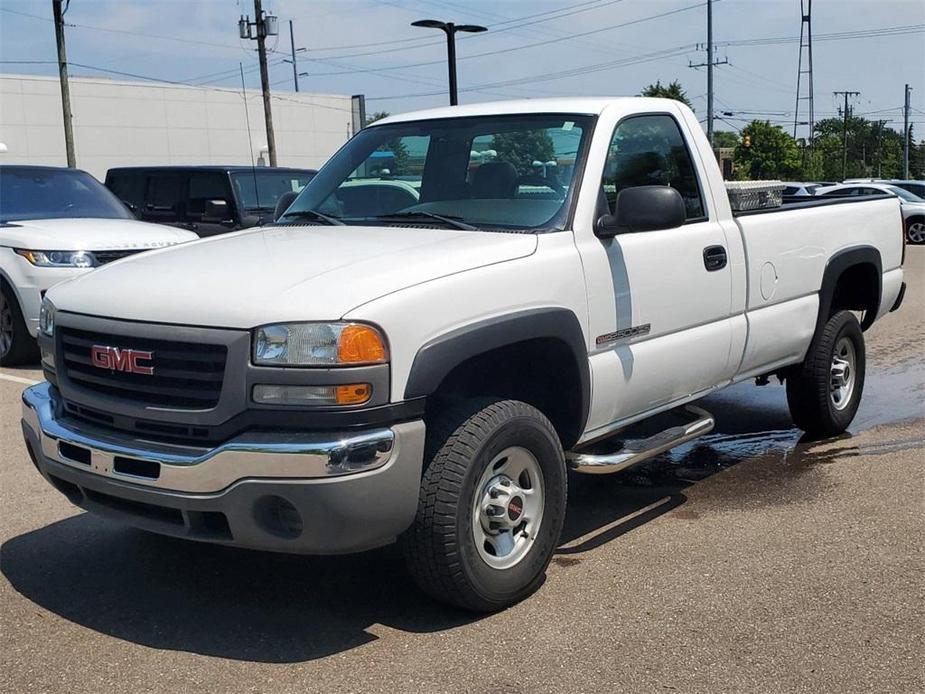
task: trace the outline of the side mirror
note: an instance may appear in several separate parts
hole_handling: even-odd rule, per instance
[[[213,223],[223,223],[231,221],[230,207],[228,201],[223,199],[215,199],[205,201],[204,210],[201,221]]]
[[[300,194],[292,190],[284,193],[278,198],[273,215],[273,221],[276,222],[287,210],[298,196]]]
[[[682,197],[674,188],[667,186],[637,186],[621,190],[617,197],[615,214],[600,216],[595,225],[595,234],[602,238],[610,238],[620,233],[648,231],[675,228],[683,225],[686,220],[686,210]]]

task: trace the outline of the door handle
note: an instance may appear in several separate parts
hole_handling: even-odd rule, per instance
[[[703,251],[703,259],[706,270],[711,272],[719,270],[723,268],[727,265],[727,256],[726,249],[722,246],[708,246]]]

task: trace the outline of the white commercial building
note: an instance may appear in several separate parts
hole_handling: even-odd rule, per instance
[[[245,165],[266,162],[266,136],[261,92],[248,90],[246,97],[237,89],[121,81],[98,78],[71,77],[70,86],[77,165],[102,180],[110,167],[136,165]],[[60,86],[57,78],[20,75],[0,75],[0,143],[6,144],[7,152],[0,155],[0,164],[66,165]],[[354,130],[350,96],[284,92],[273,94],[272,109],[279,166],[317,168],[348,139]]]

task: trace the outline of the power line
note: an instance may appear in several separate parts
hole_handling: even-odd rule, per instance
[[[850,31],[814,35],[814,42],[840,40],[848,40],[858,38],[868,38],[878,36],[888,36],[921,33],[925,30],[925,24],[917,24],[913,25],[904,25],[874,29]],[[800,42],[800,38],[792,36],[770,37],[735,40],[717,43],[717,45],[725,47],[740,46],[772,45]]]
[[[512,86],[524,83],[532,83],[555,80],[574,76],[587,74],[604,70],[635,65],[679,56],[685,53],[692,46],[688,45],[654,52],[634,58],[628,58],[591,65],[586,65],[537,76],[528,76],[495,82],[471,85],[459,91],[480,91],[480,89]],[[438,95],[444,93],[441,91],[383,97],[367,97],[367,101],[401,98],[413,98]]]
[[[705,6],[707,2],[699,2],[695,4],[621,23],[606,26],[595,29],[537,42],[462,56],[458,60],[467,60],[509,53],[528,49],[577,38],[582,38],[619,28],[635,25],[692,10]],[[416,63],[360,69],[361,70],[320,73],[315,73],[315,77],[324,76],[333,76],[347,74],[378,72],[445,64],[443,60],[436,60]],[[330,59],[356,57],[363,55],[377,55],[387,51],[349,55],[347,56],[335,56]],[[308,60],[312,59],[309,55]]]

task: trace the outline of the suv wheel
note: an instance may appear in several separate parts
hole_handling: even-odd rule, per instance
[[[10,294],[7,288],[3,287],[0,291],[0,366],[14,366],[38,360],[38,349],[36,341],[29,333],[15,297]]]
[[[437,599],[474,611],[488,612],[503,609],[531,595],[542,583],[563,527],[566,503],[567,479],[564,455],[557,434],[548,419],[539,410],[518,400],[471,400],[441,414],[430,426],[426,469],[422,481],[417,518],[401,541],[411,573],[423,590]]]
[[[920,245],[925,243],[925,220],[921,219],[916,219],[911,221],[907,224],[906,233],[907,239],[910,244]]]

